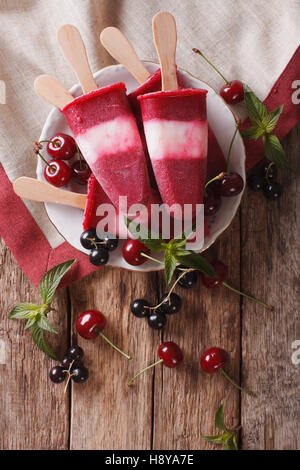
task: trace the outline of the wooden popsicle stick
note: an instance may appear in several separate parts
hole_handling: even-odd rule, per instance
[[[31,201],[57,203],[85,210],[87,195],[72,192],[58,188],[47,183],[33,178],[25,177],[21,177],[13,182],[13,188],[16,194],[22,198],[32,200]]]
[[[100,36],[100,40],[105,49],[109,52],[111,56],[125,67],[136,79],[140,84],[144,83],[151,74],[145,67],[138,57],[132,45],[119,29],[115,27],[107,27],[101,32]]]
[[[160,62],[162,78],[162,90],[165,91],[178,89],[178,86],[176,70],[176,50],[177,36],[175,19],[169,12],[158,12],[153,18],[152,22],[154,41]]]
[[[52,76],[44,74],[37,77],[34,83],[34,89],[36,93],[40,96],[46,101],[55,106],[62,109],[69,103],[75,99],[63,86],[63,85],[54,78]]]
[[[80,33],[76,27],[70,24],[65,24],[58,29],[57,34],[57,38],[61,49],[64,56],[71,66],[75,73],[81,85],[84,94],[98,89],[98,87],[94,79],[88,60],[85,46]]]

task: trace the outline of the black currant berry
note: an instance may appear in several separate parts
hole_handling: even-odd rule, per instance
[[[100,246],[103,246],[106,250],[110,251],[114,251],[118,246],[118,238],[113,239],[109,239],[109,237],[105,237],[103,240],[103,244]]]
[[[80,346],[76,345],[77,346],[72,346],[72,347],[68,349],[67,353],[67,357],[68,357],[72,360],[80,360],[82,359],[84,355],[84,351],[83,350]]]
[[[283,189],[281,184],[277,182],[272,182],[274,181],[267,183],[266,183],[263,189],[263,192],[266,198],[270,200],[274,200],[278,199],[282,195]]]
[[[276,164],[272,163],[273,164],[267,163],[266,163],[263,168],[262,171],[262,175],[263,177],[267,177],[268,180],[272,180],[272,181],[276,179],[278,171],[277,168]]]
[[[109,255],[108,251],[104,248],[100,246],[96,249],[93,249],[90,254],[90,256],[89,258],[91,263],[96,266],[106,265],[109,259]]]
[[[133,301],[132,302],[130,308],[132,313],[137,317],[142,318],[148,317],[152,311],[148,309],[150,308],[144,308],[146,307],[150,307],[150,305],[148,301],[143,299],[137,299]]]
[[[178,280],[178,285],[183,288],[190,288],[194,286],[197,281],[198,277],[197,271],[190,271],[188,272]],[[177,271],[176,273],[178,278],[182,273],[181,271]]]
[[[99,242],[100,241],[98,237],[97,238],[96,230],[93,228],[92,228],[85,231],[81,234],[80,241],[81,245],[86,249],[91,250],[96,248],[95,242]]]
[[[263,176],[252,174],[247,180],[248,185],[253,191],[257,191],[262,190],[266,182],[265,178]]]
[[[88,378],[89,375],[88,370],[86,367],[82,366],[78,366],[72,370],[72,380],[77,383],[81,383],[85,382]]]
[[[164,294],[159,303],[163,303],[162,304],[159,308],[162,313],[165,314],[173,314],[178,313],[180,309],[182,304],[181,298],[176,294],[175,293],[171,293],[168,300],[168,297],[167,299],[168,294]]]
[[[153,311],[147,319],[148,323],[148,324],[151,328],[156,329],[158,330],[163,328],[166,324],[167,323],[167,319],[165,315],[161,312],[158,310]]]
[[[82,363],[80,359],[72,359],[68,356],[65,356],[62,361],[61,366],[62,366],[64,370],[68,370],[70,368],[71,362],[72,364],[71,370],[78,366],[82,365]]]
[[[50,371],[49,376],[52,382],[57,383],[61,383],[66,379],[67,375],[67,373],[65,372],[63,367],[59,366],[53,366]]]

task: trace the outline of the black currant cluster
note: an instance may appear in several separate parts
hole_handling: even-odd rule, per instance
[[[99,266],[107,264],[109,257],[109,252],[113,251],[117,248],[118,244],[118,238],[111,239],[107,236],[102,239],[98,238],[95,228],[92,228],[85,231],[81,234],[80,241],[82,246],[86,249],[90,250],[90,254],[89,258],[91,263],[96,266]]]
[[[65,356],[62,361],[61,365],[52,367],[50,371],[49,376],[52,382],[57,383],[62,383],[68,377],[68,381],[66,385],[66,389],[70,379],[77,383],[83,383],[89,378],[88,369],[83,365],[82,361],[84,354],[84,352],[82,348],[78,346],[72,346],[67,352]]]
[[[262,190],[265,197],[270,200],[274,200],[278,199],[282,195],[283,189],[282,185],[276,181],[277,173],[277,167],[275,163],[271,162],[264,165],[260,174],[254,174],[250,176],[247,181],[249,187],[254,191],[258,191]]]
[[[132,302],[130,308],[132,313],[137,317],[142,318],[146,318],[149,326],[154,329],[160,330],[167,324],[167,315],[172,315],[177,313],[181,310],[182,302],[180,296],[172,292],[170,293],[165,293],[160,300],[156,307],[152,307],[148,301],[144,299],[137,299]],[[179,268],[176,272],[177,278],[177,283],[183,288],[191,288],[197,281],[197,271],[190,271],[183,275]],[[184,269],[184,267],[178,267]]]

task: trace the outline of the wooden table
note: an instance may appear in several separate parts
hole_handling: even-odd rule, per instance
[[[164,332],[151,331],[145,321],[134,317],[129,311],[130,300],[141,296],[156,301],[165,289],[162,273],[138,274],[107,267],[68,288],[57,292],[55,303],[58,313],[53,318],[60,332],[58,339],[51,336],[51,343],[62,356],[69,344],[77,340],[84,349],[91,377],[84,385],[72,384],[69,394],[63,395],[63,386],[50,383],[48,372],[53,363],[37,350],[22,322],[7,319],[9,309],[21,301],[38,301],[38,295],[2,241],[0,251],[1,362],[0,367],[0,449],[212,449],[211,445],[202,440],[200,435],[215,434],[214,415],[221,402],[225,404],[225,418],[228,426],[242,425],[239,441],[240,449],[299,449],[299,366],[292,363],[292,342],[300,340],[299,315],[299,226],[300,208],[299,197],[300,147],[299,142],[300,124],[285,139],[284,146],[296,173],[280,170],[279,177],[284,186],[284,194],[278,202],[267,201],[262,195],[247,190],[239,212],[232,225],[209,251],[209,257],[218,257],[230,266],[230,283],[277,306],[273,313],[223,288],[211,292],[199,283],[190,291],[179,289],[184,301],[182,311],[170,319]],[[107,336],[135,358],[129,363],[102,341],[89,342],[76,337],[74,326],[76,316],[87,308],[101,309],[108,317]],[[236,380],[256,392],[256,398],[241,394],[220,375],[209,376],[200,371],[199,360],[204,348],[219,345],[229,351],[231,360],[226,370]],[[181,368],[171,370],[161,366],[143,375],[131,389],[126,382],[141,368],[157,359],[157,349],[162,340],[173,340],[181,345],[185,354],[185,361]]]

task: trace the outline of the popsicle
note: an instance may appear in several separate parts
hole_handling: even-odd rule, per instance
[[[151,200],[151,191],[145,156],[137,126],[126,95],[126,89],[124,83],[119,83],[97,89],[91,74],[87,59],[84,45],[78,30],[73,25],[64,25],[58,31],[58,40],[65,56],[79,79],[86,94],[75,99],[61,110],[65,116],[76,141],[91,169],[104,190],[115,207],[119,207],[119,196],[127,196],[127,203],[129,208],[132,204],[143,204],[147,206]],[[74,43],[77,47],[74,53]],[[88,77],[88,83],[86,86],[86,77]]]
[[[152,185],[155,181],[154,174],[151,178],[153,172],[145,138],[140,105],[137,97],[144,94],[161,90],[161,70],[158,69],[152,74],[148,71],[137,55],[132,45],[120,30],[115,27],[107,27],[100,33],[100,40],[102,44],[114,59],[121,63],[136,79],[140,85],[137,89],[128,94],[129,100],[136,119],[148,164],[148,169]],[[213,132],[210,126],[208,126],[207,172],[207,180],[211,179],[218,174],[226,169],[226,164],[223,153]],[[181,89],[186,87],[184,81],[179,73],[177,73],[178,84]]]
[[[171,206],[178,203],[182,208],[186,204],[191,204],[194,212],[197,204],[201,204],[203,199],[206,171],[207,148],[208,130],[206,112],[206,90],[198,89],[178,89],[175,58],[176,44],[177,38],[175,21],[172,15],[166,12],[159,12],[153,19],[154,40],[159,56],[162,75],[162,91],[139,96],[146,139],[149,152],[157,183],[163,202]]]

